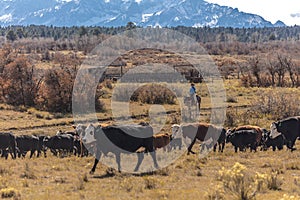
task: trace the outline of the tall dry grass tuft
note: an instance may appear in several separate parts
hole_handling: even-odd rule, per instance
[[[20,176],[22,178],[32,179],[36,179],[37,178],[33,171],[30,167],[28,163],[25,163],[25,168],[23,172]]]

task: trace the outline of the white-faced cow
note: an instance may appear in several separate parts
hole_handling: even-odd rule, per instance
[[[270,127],[271,131],[270,136],[270,138],[274,139],[275,138],[282,134],[284,137],[287,148],[291,149],[291,151],[292,151],[297,149],[293,147],[298,136],[299,138],[300,136],[300,116],[294,116],[296,117],[291,117],[277,121],[278,122],[273,122]]]
[[[133,125],[118,125],[103,127],[90,124],[86,129],[82,138],[83,143],[86,145],[94,144],[96,147],[96,155],[95,159],[94,164],[90,172],[91,174],[95,172],[96,167],[101,157],[102,153],[106,155],[110,152],[115,154],[118,167],[118,170],[121,171],[120,154],[123,153],[128,153],[126,154],[134,153],[141,147],[145,147],[145,152],[150,152],[154,163],[154,167],[158,169],[158,164],[156,158],[156,154],[154,150],[153,143],[153,130],[151,126]],[[138,171],[144,157],[144,153],[137,153],[138,157],[138,161],[134,170],[134,171]]]

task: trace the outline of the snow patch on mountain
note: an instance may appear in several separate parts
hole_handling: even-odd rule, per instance
[[[5,14],[1,16],[0,17],[0,22],[5,23],[11,22],[12,20],[12,14]]]

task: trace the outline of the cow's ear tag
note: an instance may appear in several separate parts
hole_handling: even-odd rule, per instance
[[[283,126],[282,125],[281,121],[279,124],[279,127]]]

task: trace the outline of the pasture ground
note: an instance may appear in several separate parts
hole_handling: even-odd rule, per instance
[[[238,162],[246,167],[245,172],[245,184],[251,192],[255,190],[256,172],[272,176],[276,187],[271,188],[261,186],[260,191],[256,192],[255,199],[288,199],[293,196],[297,199],[300,195],[300,142],[296,141],[297,150],[292,152],[285,150],[274,152],[270,150],[266,151],[234,153],[232,145],[226,145],[224,153],[210,152],[208,156],[200,159],[197,155],[188,155],[184,154],[172,164],[153,173],[137,175],[116,172],[99,163],[94,176],[88,173],[93,164],[93,157],[81,158],[72,156],[62,158],[54,157],[48,152],[48,158],[41,157],[29,159],[29,155],[24,159],[0,159],[0,194],[2,198],[9,197],[16,199],[57,199],[144,199],[217,199],[223,199],[238,199],[234,192],[227,189],[222,194],[224,180],[220,180],[219,170],[229,170]],[[16,134],[39,134],[54,135],[58,129],[70,130],[73,119],[71,115],[53,114],[32,109],[12,108],[6,105],[1,105],[0,127],[1,131],[11,131]],[[234,125],[238,125],[246,123],[258,125],[267,129],[272,120],[269,116],[243,117],[252,104],[265,89],[257,88],[241,88],[236,80],[225,81],[227,97],[232,97],[236,101],[228,101],[228,111],[233,112],[238,118]],[[206,88],[201,86],[201,94],[203,102],[200,121],[208,121],[210,114],[210,98]],[[130,110],[133,115],[145,114],[149,105],[138,103],[133,103]],[[107,112],[97,114],[100,119],[110,119],[109,94],[107,98],[103,100],[106,105]],[[172,116],[167,119],[163,132],[170,132],[170,126],[174,122]],[[178,111],[178,105],[166,105],[164,109]],[[199,153],[199,144],[195,144],[194,150]],[[297,94],[299,90],[287,89]],[[140,117],[135,120],[147,120],[147,118]],[[172,155],[173,152],[158,152]]]

